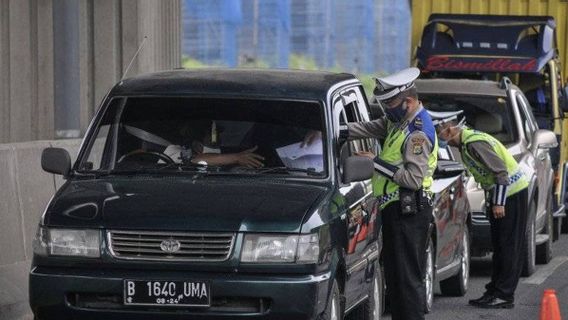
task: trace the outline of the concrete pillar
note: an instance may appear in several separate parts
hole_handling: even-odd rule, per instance
[[[55,119],[62,129],[78,129],[83,134],[100,102],[109,90],[121,77],[144,37],[148,35],[148,40],[127,76],[154,71],[179,67],[181,63],[181,0],[108,0],[86,1],[64,0],[0,0],[0,143],[41,139],[51,139],[55,137]]]
[[[54,21],[53,26],[54,36],[55,76],[55,133],[57,138],[77,138],[81,136],[80,123],[80,109],[76,107],[80,98],[80,78],[79,37],[80,33],[79,26],[79,2],[72,0],[59,0],[54,3],[53,12]]]
[[[9,138],[16,141],[31,140],[33,139],[31,128],[32,104],[37,92],[34,91],[31,84],[36,71],[31,69],[34,67],[30,36],[32,31],[30,23],[32,8],[30,0],[11,0],[9,3],[9,40],[10,44],[9,63],[10,82],[9,117],[10,124],[9,128]]]
[[[0,0],[0,143],[8,141],[10,134],[10,60],[9,21],[9,0]]]

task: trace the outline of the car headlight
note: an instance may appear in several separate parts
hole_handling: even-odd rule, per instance
[[[81,230],[70,229],[52,229],[40,227],[33,242],[34,253],[39,255],[70,256],[92,257],[93,258],[100,257],[100,230],[80,229]]]
[[[277,235],[255,234],[247,234],[244,238],[243,247],[241,257],[241,262],[258,263],[317,263],[319,256],[319,239],[318,234],[298,235]]]

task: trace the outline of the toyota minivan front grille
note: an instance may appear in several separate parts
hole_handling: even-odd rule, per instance
[[[107,239],[111,254],[115,257],[120,259],[141,260],[172,261],[224,261],[228,259],[232,251],[235,238],[235,234],[231,233],[192,233],[170,232],[130,231],[120,231],[114,230],[107,233]]]

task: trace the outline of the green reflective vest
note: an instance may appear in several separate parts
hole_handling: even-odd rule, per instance
[[[480,183],[484,190],[489,190],[497,183],[494,174],[482,163],[470,155],[467,146],[468,144],[477,141],[483,141],[491,145],[493,149],[500,159],[505,163],[508,173],[510,183],[507,189],[507,197],[512,195],[528,187],[528,180],[519,168],[518,164],[505,146],[499,141],[490,135],[485,133],[467,128],[464,128],[461,134],[461,153],[464,163],[468,170],[473,176],[476,182]]]
[[[382,146],[382,150],[379,156],[380,159],[385,161],[400,168],[403,166],[403,152],[407,139],[413,128],[408,125],[399,127],[388,121],[387,129],[388,131],[387,136]],[[399,186],[390,179],[382,175],[375,173],[372,179],[373,193],[379,200],[381,210],[390,203],[399,200],[399,193],[398,195]],[[434,147],[428,158],[428,169],[422,183],[422,189],[428,193],[433,182],[432,176],[437,164],[438,147],[436,135],[433,133],[434,143]]]

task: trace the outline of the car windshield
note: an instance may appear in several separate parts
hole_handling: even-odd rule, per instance
[[[323,131],[324,118],[322,104],[315,102],[274,100],[172,97],[130,97],[126,98],[114,98],[108,105],[87,145],[86,151],[78,162],[77,171],[81,173],[151,173],[162,172],[173,173],[196,172],[227,174],[273,174],[326,176],[325,143],[319,133]],[[304,137],[314,137],[308,145],[303,145]]]
[[[487,96],[482,96],[439,94],[430,94],[420,93],[419,96],[425,107],[430,110],[435,111],[454,111],[463,110],[466,120],[467,126],[480,131],[490,134],[504,144],[513,144],[518,138],[512,109],[509,104],[508,99],[503,97]]]

